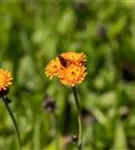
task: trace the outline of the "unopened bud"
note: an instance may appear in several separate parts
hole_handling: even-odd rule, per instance
[[[56,104],[54,100],[51,100],[53,99],[49,96],[47,96],[44,101],[43,104],[43,108],[47,111],[51,113],[55,112],[56,106]]]
[[[72,141],[75,145],[78,141],[78,136],[77,135],[73,135],[72,137]]]
[[[9,92],[9,88],[8,88],[5,90],[2,89],[0,92],[0,97],[6,96]]]

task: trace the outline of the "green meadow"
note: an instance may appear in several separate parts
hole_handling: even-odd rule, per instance
[[[11,101],[9,105],[13,113],[19,128],[21,139],[21,150],[77,150],[76,141],[73,137],[78,134],[77,113],[76,107],[73,95],[72,88],[62,85],[57,78],[50,80],[45,74],[45,68],[49,61],[64,52],[70,51],[86,53],[87,59],[87,75],[83,83],[77,85],[78,96],[80,105],[82,128],[82,136],[83,150],[135,150],[135,0],[55,0],[0,0],[0,69],[5,69],[11,72],[13,77],[13,82],[9,89],[8,97]],[[1,98],[0,100],[0,150],[18,150],[18,142],[14,126]],[[54,103],[48,106],[46,102],[52,100]]]

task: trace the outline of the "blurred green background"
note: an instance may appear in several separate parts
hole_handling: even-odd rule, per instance
[[[71,136],[77,133],[77,126],[76,109],[71,88],[63,86],[56,80],[50,81],[44,74],[44,69],[49,60],[55,57],[59,54],[66,51],[74,51],[86,53],[88,60],[87,64],[88,70],[88,74],[86,80],[82,84],[78,86],[78,92],[82,110],[83,136],[84,150],[135,150],[135,0],[77,0],[28,0],[0,0],[0,67],[7,69],[12,72],[14,79],[13,85],[11,86],[9,96],[12,100],[11,107],[17,120],[21,134],[23,150],[56,150],[57,142],[60,150],[75,150],[76,148],[72,141]],[[0,107],[0,150],[17,150],[17,141],[12,122],[1,100]],[[56,109],[57,119],[43,107],[44,102],[47,98],[47,95],[56,102]]]

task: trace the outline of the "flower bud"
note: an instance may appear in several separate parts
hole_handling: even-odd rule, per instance
[[[72,141],[75,145],[78,141],[78,136],[77,135],[73,135],[72,137]]]
[[[4,89],[0,90],[0,97],[6,96],[9,92],[9,88],[8,88],[4,90],[2,90]]]
[[[51,113],[54,113],[56,108],[56,103],[53,99],[52,101],[52,97],[48,96],[47,95],[43,103],[43,105],[44,110],[45,110]]]

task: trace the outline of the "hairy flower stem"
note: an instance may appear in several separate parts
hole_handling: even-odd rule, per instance
[[[82,150],[82,127],[81,118],[80,109],[79,100],[77,94],[76,87],[73,87],[73,92],[75,100],[77,110],[78,124],[78,145],[77,143],[78,150]]]
[[[60,148],[59,144],[59,140],[58,127],[58,118],[56,112],[53,113],[54,123],[55,134],[56,144],[56,150],[59,150],[60,149],[59,146]]]
[[[12,113],[10,106],[9,108],[9,103],[5,97],[3,95],[2,99],[10,116],[16,131],[18,140],[19,146],[18,150],[21,150],[21,143],[20,134],[17,123],[13,114],[13,111]]]

